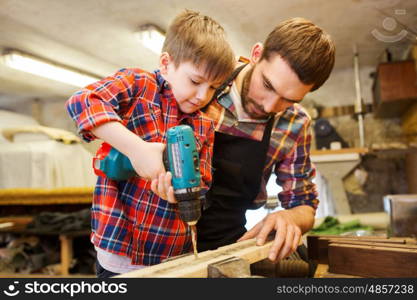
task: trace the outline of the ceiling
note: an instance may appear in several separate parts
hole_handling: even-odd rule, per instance
[[[350,68],[352,64],[352,47],[356,42],[360,55],[361,65],[375,66],[384,48],[405,49],[410,42],[410,35],[397,43],[389,43],[378,40],[371,33],[374,28],[387,35],[397,35],[403,28],[399,24],[394,28],[387,30],[384,21],[389,16],[394,16],[396,20],[407,26],[407,30],[417,32],[417,0],[339,0],[335,1],[323,0],[258,0],[254,1],[240,0],[161,0],[157,1],[135,0],[114,1],[110,0],[38,0],[34,1],[20,0],[0,0],[0,50],[7,48],[14,48],[64,64],[103,76],[111,74],[121,67],[139,67],[149,70],[155,69],[159,57],[137,43],[133,34],[140,24],[152,22],[165,30],[176,14],[185,8],[197,10],[214,18],[222,24],[237,55],[248,55],[251,47],[255,42],[263,41],[270,30],[280,21],[297,16],[308,18],[329,32],[333,37],[337,46],[336,68]],[[0,64],[0,99],[8,95],[48,99],[68,97],[76,88],[12,70]]]

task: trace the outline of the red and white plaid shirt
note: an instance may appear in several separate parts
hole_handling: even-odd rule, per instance
[[[67,110],[77,125],[80,134],[86,142],[96,138],[90,130],[107,122],[116,121],[127,124],[127,128],[148,142],[166,143],[166,133],[169,128],[181,124],[188,124],[193,128],[200,157],[200,166],[203,190],[206,192],[211,183],[211,165],[214,137],[214,127],[212,122],[198,111],[192,114],[184,114],[179,110],[169,85],[158,71],[151,73],[138,69],[122,69],[114,75],[92,84],[74,94],[66,103]],[[99,176],[95,189],[92,208],[92,231],[91,240],[94,245],[106,251],[131,258],[132,264],[151,265],[159,263],[165,258],[189,252],[191,248],[191,238],[189,228],[179,217],[176,206],[162,199],[150,190],[151,181],[137,177],[124,181],[115,181]]]

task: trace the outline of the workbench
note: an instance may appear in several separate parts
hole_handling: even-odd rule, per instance
[[[308,255],[310,259],[318,263],[317,269],[314,277],[324,278],[351,277],[393,278],[406,277],[417,277],[417,242],[415,238],[407,237],[365,236],[307,235],[308,249]]]
[[[60,266],[61,276],[65,277],[69,276],[69,271],[73,257],[73,240],[78,237],[89,235],[91,231],[87,230],[61,233],[63,232],[45,233],[38,233],[31,231],[30,232],[25,229],[26,225],[32,221],[34,216],[38,213],[46,211],[52,211],[67,212],[74,211],[91,206],[94,187],[87,187],[85,188],[35,189],[27,188],[5,189],[0,189],[0,224],[12,223],[12,226],[0,228],[0,233],[14,233],[24,235],[55,236],[59,238],[60,246]],[[21,277],[21,274],[14,274]]]
[[[0,218],[0,224],[14,224],[4,228],[0,228],[0,233],[11,233],[20,235],[24,236],[33,235],[43,237],[41,236],[45,236],[54,237],[55,236],[59,238],[60,246],[60,275],[65,276],[70,276],[69,269],[71,268],[73,259],[73,240],[77,237],[85,236],[89,236],[91,231],[89,230],[83,230],[63,233],[59,232],[37,233],[32,231],[28,231],[25,227],[33,220],[33,217],[9,217],[5,218]],[[18,275],[23,276],[23,273]],[[0,275],[1,277],[5,275]]]

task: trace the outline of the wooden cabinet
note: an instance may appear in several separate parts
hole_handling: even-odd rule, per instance
[[[412,104],[417,102],[417,79],[415,62],[412,60],[406,61],[385,63],[379,64],[373,87],[373,101],[375,115],[376,117],[385,118],[400,117],[408,108]]]

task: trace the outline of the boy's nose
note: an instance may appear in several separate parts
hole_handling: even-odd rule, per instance
[[[203,87],[198,90],[196,98],[201,101],[205,101],[209,95],[209,88],[205,88]]]

